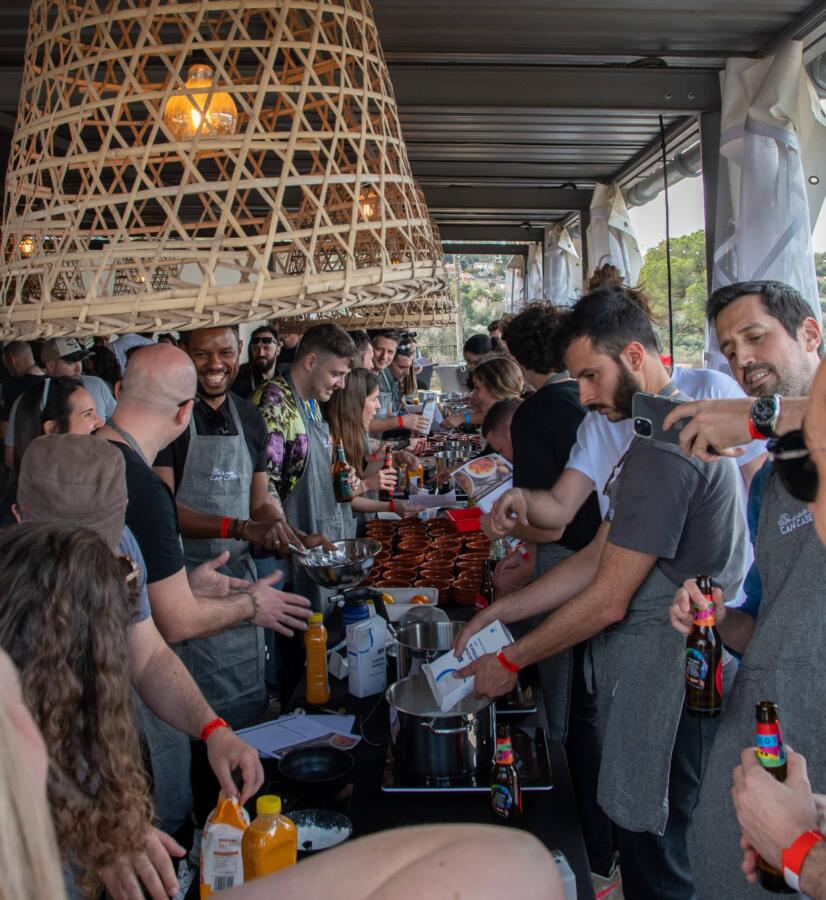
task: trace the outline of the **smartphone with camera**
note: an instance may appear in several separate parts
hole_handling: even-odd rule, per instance
[[[684,402],[653,394],[638,392],[633,395],[632,402],[632,410],[633,428],[635,435],[645,439],[650,439],[679,446],[680,433],[689,419],[680,419],[668,430],[663,429],[663,421],[672,410]]]

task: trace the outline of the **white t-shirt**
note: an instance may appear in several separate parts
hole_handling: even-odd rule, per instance
[[[594,483],[601,512],[604,518],[608,508],[608,497],[603,494],[603,489],[617,464],[630,445],[633,435],[633,421],[629,419],[618,422],[610,422],[603,414],[588,411],[577,430],[577,440],[569,456],[567,466],[583,473]],[[728,375],[714,370],[682,368],[678,366],[673,369],[672,381],[682,393],[695,399],[715,398],[720,399],[743,398],[745,394],[735,380]],[[754,441],[745,447],[746,452],[736,460],[741,466],[765,452],[765,442]]]

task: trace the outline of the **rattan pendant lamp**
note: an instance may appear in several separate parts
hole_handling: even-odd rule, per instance
[[[32,0],[23,83],[7,178],[0,269],[0,328],[4,337],[189,329],[205,325],[357,311],[375,305],[389,308],[445,293],[440,243],[408,164],[391,86],[369,3],[364,0],[99,0]]]

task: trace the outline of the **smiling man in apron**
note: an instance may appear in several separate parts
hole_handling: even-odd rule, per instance
[[[266,458],[270,492],[280,497],[286,516],[292,527],[302,532],[319,533],[334,541],[355,536],[355,524],[349,509],[343,511],[335,498],[331,473],[332,451],[329,428],[321,412],[320,403],[328,401],[335,390],[344,388],[355,354],[355,345],[345,330],[331,323],[312,327],[303,335],[292,364],[283,377],[276,378],[255,392],[251,400],[259,408],[267,430]],[[325,612],[325,600],[331,593],[312,582],[295,560],[292,567],[292,584],[295,591],[311,599],[315,610]]]
[[[769,699],[779,705],[784,741],[807,758],[810,778],[817,791],[826,789],[826,694],[822,673],[822,652],[826,639],[822,586],[826,577],[826,553],[818,539],[807,503],[789,494],[769,460],[753,481],[749,504],[756,562],[746,581],[746,602],[739,608],[718,610],[718,629],[724,643],[743,655],[739,670],[719,728],[688,837],[688,846],[699,896],[705,900],[753,896],[755,889],[748,885],[741,872],[740,832],[729,793],[732,771],[744,749],[754,744],[756,703]],[[806,300],[796,290],[776,282],[753,282],[728,285],[710,296],[706,310],[736,379],[752,397],[763,399],[744,411],[717,403],[711,407],[752,434],[757,428],[769,437],[777,425],[759,414],[777,401],[778,417],[786,398],[808,395],[820,360],[821,330]],[[685,591],[677,593],[671,619],[685,621],[679,605],[689,600]],[[709,402],[691,405],[705,413]],[[709,439],[701,433],[698,443],[705,445]]]
[[[672,630],[667,616],[674,585],[699,573],[709,574],[730,591],[740,580],[746,543],[736,466],[728,459],[712,465],[686,456],[675,446],[635,438],[605,488],[610,496],[609,512],[592,544],[559,563],[543,578],[544,595],[520,604],[505,598],[470,622],[459,641],[494,615],[506,622],[553,609],[542,625],[498,654],[485,656],[458,674],[475,674],[477,694],[499,696],[512,688],[518,669],[591,638],[586,674],[594,692],[603,747],[597,801],[617,827],[624,895],[629,900],[688,900],[694,893],[684,838],[698,792],[703,764],[719,720],[700,720],[684,714],[684,638]],[[616,422],[630,417],[632,395],[639,390],[681,399],[660,360],[654,332],[644,309],[622,289],[607,287],[582,298],[566,320],[566,366],[579,383],[580,401]],[[534,526],[548,527],[537,517]]]

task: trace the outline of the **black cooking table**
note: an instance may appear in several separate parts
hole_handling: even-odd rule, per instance
[[[285,812],[297,807],[324,806],[344,812],[352,820],[355,838],[406,825],[452,823],[495,824],[488,793],[447,792],[411,793],[383,792],[381,787],[389,741],[389,710],[382,696],[356,698],[347,694],[347,682],[331,678],[331,697],[325,711],[353,714],[357,718],[353,731],[362,735],[362,739],[352,752],[355,760],[352,791],[326,804],[297,802],[288,795],[285,799]],[[519,826],[537,837],[550,850],[559,850],[564,853],[576,877],[578,900],[595,900],[587,857],[564,749],[558,742],[548,741],[553,787],[550,791],[523,792],[523,817]],[[545,715],[538,681],[528,668],[525,673],[535,695],[537,712],[522,716],[507,716],[512,731],[521,725],[528,729],[545,725]],[[274,760],[263,760],[265,780],[261,793],[284,794]],[[217,785],[211,772],[201,770],[193,785],[197,797],[217,797]],[[283,712],[288,713],[301,706],[309,712],[320,712],[305,703],[305,686],[302,678]],[[462,607],[446,610],[452,618],[465,619],[473,611]],[[330,647],[336,638],[334,625],[330,630]],[[254,817],[255,798],[246,805]],[[186,896],[197,897],[197,891]]]

